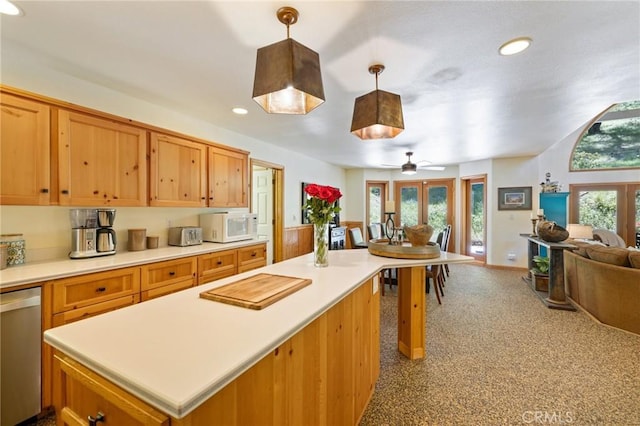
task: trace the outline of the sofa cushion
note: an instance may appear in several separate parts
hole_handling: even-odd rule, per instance
[[[578,248],[572,251],[575,253],[583,257],[588,257],[586,250],[588,246],[589,247],[593,246],[593,245],[589,243],[584,241],[574,240],[569,240],[568,243],[574,245]]]
[[[587,255],[591,259],[605,263],[620,266],[629,266],[629,251],[624,248],[610,247],[592,246],[586,248]]]
[[[635,268],[640,269],[640,251],[636,250],[629,250],[628,259],[631,266],[631,267]]]

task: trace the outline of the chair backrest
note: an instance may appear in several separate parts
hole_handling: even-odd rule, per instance
[[[441,246],[441,250],[443,251],[447,251],[448,249],[451,233],[451,228],[452,228],[450,224],[448,224],[443,232],[443,238]]]
[[[378,239],[382,238],[382,225],[379,223],[371,223],[368,227],[369,234],[369,238],[372,239]]]
[[[439,247],[440,245],[441,250],[445,250],[443,249],[443,245],[444,231],[440,232],[439,232],[436,239],[436,243]]]
[[[360,245],[364,244],[362,233],[360,228],[356,227],[357,228],[350,228],[349,231],[351,239],[352,244],[355,245]]]

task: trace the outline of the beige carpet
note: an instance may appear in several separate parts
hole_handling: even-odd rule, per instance
[[[598,324],[582,312],[559,311],[546,308],[532,291],[522,280],[519,272],[490,269],[471,265],[451,265],[451,276],[447,279],[443,304],[438,306],[434,293],[427,295],[427,354],[424,360],[410,361],[397,353],[397,290],[387,291],[382,301],[381,373],[375,392],[360,425],[504,425],[535,424],[608,425],[623,426],[640,425],[640,336],[631,334]]]

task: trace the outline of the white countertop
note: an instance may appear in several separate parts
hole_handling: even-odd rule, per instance
[[[121,309],[49,330],[44,333],[45,341],[156,408],[176,418],[182,418],[278,346],[315,319],[383,268],[416,266],[433,263],[457,263],[473,261],[471,257],[442,252],[440,259],[409,260],[380,257],[369,254],[367,250],[329,251],[329,268],[314,268],[312,254],[302,256]],[[267,273],[312,279],[311,284],[262,310],[247,309],[199,298],[201,292],[257,274]]]
[[[47,262],[29,263],[9,267],[0,271],[0,289],[5,290],[9,288],[31,283],[38,283],[49,280],[103,271],[184,257],[237,248],[267,242],[264,238],[227,243],[214,243],[204,242],[203,244],[185,247],[169,246],[139,251],[119,252],[114,255],[83,259],[64,259]]]

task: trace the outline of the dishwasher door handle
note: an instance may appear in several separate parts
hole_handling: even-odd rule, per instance
[[[8,312],[29,307],[39,306],[41,302],[41,296],[33,296],[28,298],[20,299],[6,303],[0,304],[0,313]]]

